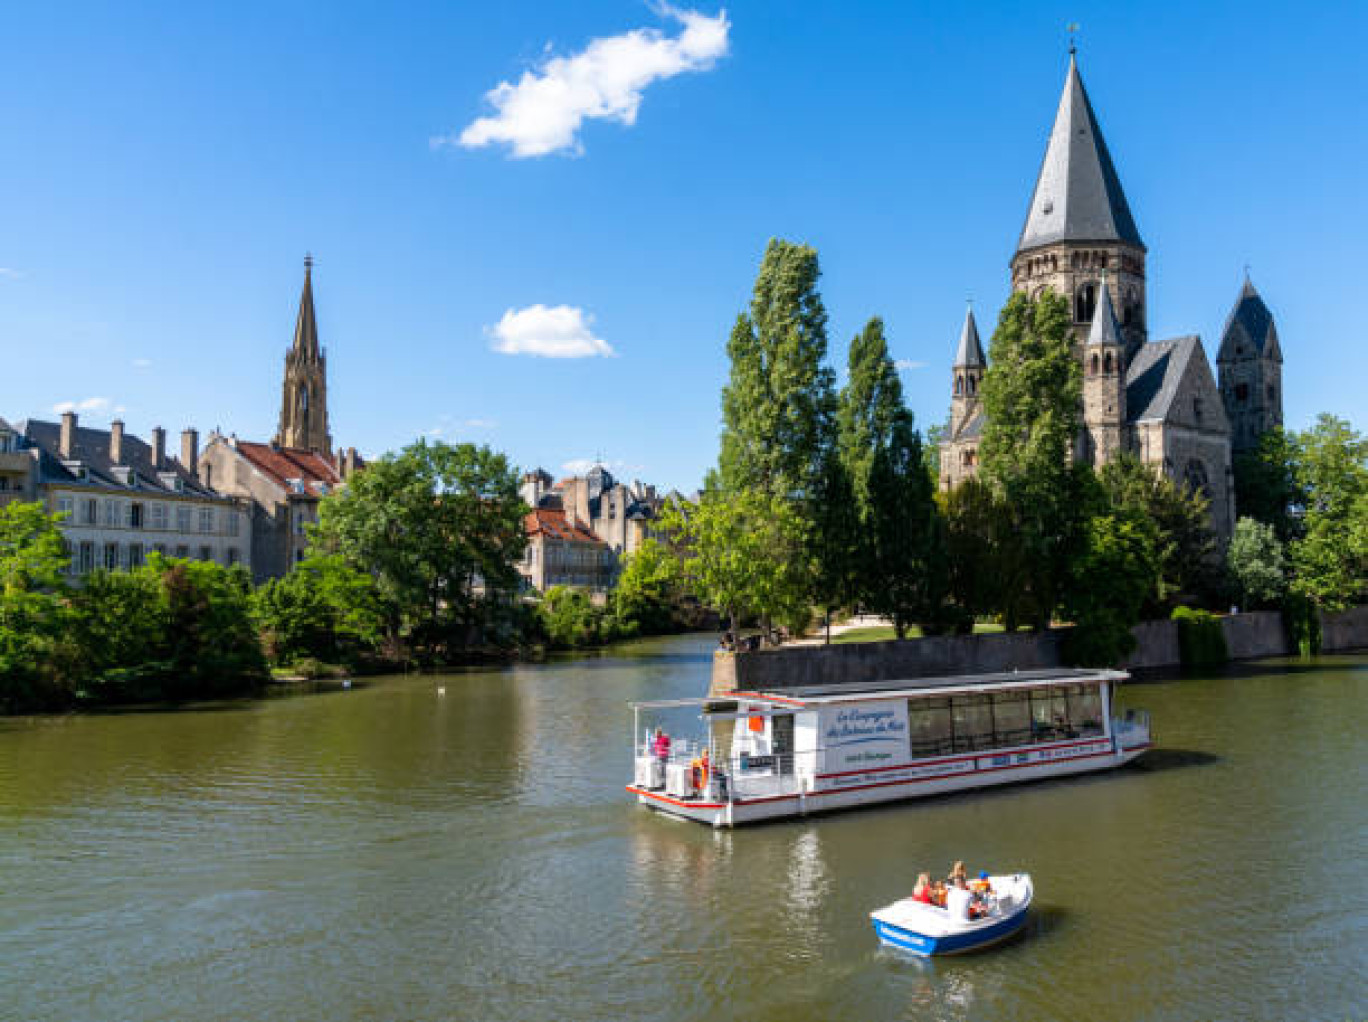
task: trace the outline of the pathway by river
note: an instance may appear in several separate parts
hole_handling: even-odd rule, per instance
[[[628,801],[630,700],[702,694],[715,638],[689,637],[638,644],[609,655],[499,671],[370,680],[349,690],[186,711],[0,720],[0,1019],[507,1020],[864,1019],[1350,1019],[1368,1015],[1368,808],[1364,732],[1368,659],[1263,665],[1220,677],[1128,685],[1121,703],[1152,710],[1160,746],[1145,765],[1105,774],[720,833],[653,815]],[[989,955],[921,963],[878,950],[866,913],[906,892],[918,869],[944,870],[958,857],[973,867],[1031,870],[1040,907],[1025,937]]]

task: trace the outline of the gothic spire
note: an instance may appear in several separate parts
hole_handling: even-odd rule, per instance
[[[1144,248],[1080,75],[1072,49],[1067,76],[1052,130],[1018,246],[1018,252],[1061,241],[1118,241]]]
[[[971,367],[984,367],[986,363],[972,309],[967,310],[954,364],[954,368]]]
[[[1118,347],[1124,346],[1120,325],[1117,318],[1105,276],[1101,282],[1093,317],[1087,340],[1087,346],[1108,345]]]
[[[311,254],[307,254],[304,261],[305,274],[292,350],[297,354],[301,354],[311,361],[318,361],[320,354],[311,284],[311,271],[313,262]]]
[[[1242,289],[1224,327],[1221,346],[1217,358],[1218,362],[1234,361],[1246,357],[1263,357],[1282,361],[1275,324],[1271,313],[1246,272]],[[1248,355],[1243,351],[1246,343],[1250,346]]]

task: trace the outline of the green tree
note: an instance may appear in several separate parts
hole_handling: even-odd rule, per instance
[[[1237,522],[1227,552],[1227,565],[1242,605],[1248,607],[1265,607],[1278,603],[1286,589],[1286,565],[1283,547],[1273,526],[1249,517],[1241,517]]]
[[[346,489],[322,501],[315,538],[323,551],[341,554],[351,566],[375,578],[386,614],[386,631],[391,644],[403,636],[428,653],[461,643],[482,620],[481,593],[511,592],[519,583],[515,565],[526,545],[523,519],[526,509],[517,495],[517,475],[504,456],[483,445],[433,443],[420,440],[396,454],[386,454],[351,479]]]
[[[634,553],[628,555],[610,598],[610,604],[619,632],[625,635],[648,634],[663,634],[675,630],[674,607],[678,595],[679,563],[675,555],[655,539],[647,538]]]
[[[1305,493],[1304,536],[1291,544],[1291,556],[1294,572],[1293,589],[1322,610],[1337,611],[1368,598],[1368,443],[1347,421],[1322,413],[1314,427],[1295,435],[1297,480]]]
[[[1221,587],[1220,564],[1215,537],[1210,529],[1209,500],[1201,492],[1174,482],[1155,468],[1144,464],[1131,454],[1123,454],[1104,465],[1096,474],[1106,504],[1114,513],[1145,517],[1155,525],[1159,570],[1154,591],[1147,595],[1141,614],[1149,618],[1166,618],[1183,597],[1212,601]]]
[[[663,526],[676,537],[686,552],[683,567],[685,580],[703,600],[723,614],[734,632],[744,616],[756,616],[788,625],[796,630],[806,625],[808,579],[794,550],[804,542],[803,526],[788,501],[758,491],[744,491],[705,495],[698,504],[668,509],[662,519]]]
[[[39,503],[16,502],[0,506],[0,704],[17,709],[54,697],[51,659],[57,638],[63,630],[65,585],[63,573],[70,559],[65,550],[59,527],[63,515],[48,514]]]
[[[605,638],[602,634],[603,613],[582,591],[558,585],[549,588],[542,598],[539,607],[542,626],[553,649],[577,649],[598,644]]]
[[[360,654],[374,649],[382,639],[386,612],[374,577],[351,566],[340,554],[312,554],[284,577],[267,581],[253,593],[252,610],[271,661],[285,666],[305,657],[331,663],[353,660]]]
[[[943,596],[943,573],[933,571],[932,553],[939,526],[932,482],[925,469],[921,439],[903,399],[902,386],[887,348],[882,320],[875,317],[850,345],[848,382],[841,392],[838,415],[839,450],[848,476],[858,520],[854,550],[856,592],[861,605],[891,618],[900,639],[914,622],[928,619]]]
[[[1297,446],[1293,437],[1279,426],[1262,433],[1255,448],[1236,454],[1233,467],[1236,508],[1241,517],[1248,517],[1273,527],[1280,542],[1285,545],[1299,538],[1302,532],[1299,514],[1306,503],[1306,494],[1297,472]]]
[[[942,496],[950,595],[969,622],[973,617],[999,614],[1010,603],[1007,593],[1025,586],[1026,566],[1019,538],[1014,528],[1014,517],[1005,504],[982,479],[972,476]]]
[[[1047,289],[1037,300],[1020,293],[1013,294],[1002,311],[990,346],[990,365],[983,378],[981,393],[986,419],[979,450],[982,478],[1010,511],[1026,569],[1021,588],[1004,591],[1003,615],[1009,627],[1024,619],[1039,628],[1047,627],[1067,582],[1070,565],[1082,542],[1086,519],[1079,493],[1084,475],[1071,466],[1071,452],[1081,427],[1081,367],[1073,352],[1069,300]]]
[[[1072,563],[1062,610],[1076,626],[1066,640],[1066,657],[1079,666],[1116,665],[1135,648],[1135,639],[1130,629],[1140,620],[1142,604],[1154,591],[1159,577],[1158,528],[1139,510],[1097,514],[1087,521],[1083,551]]]
[[[731,491],[754,490],[796,501],[801,515],[809,514],[808,502],[820,476],[823,448],[830,438],[835,407],[834,376],[827,364],[827,315],[816,285],[820,272],[815,249],[773,238],[766,248],[748,312],[739,315],[727,346],[731,362],[730,378],[722,393],[723,428],[719,460],[722,487]]]

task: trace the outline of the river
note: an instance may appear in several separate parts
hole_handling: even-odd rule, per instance
[[[638,808],[622,790],[630,775],[631,700],[704,694],[714,639],[686,636],[621,647],[609,655],[498,670],[360,680],[350,689],[175,711],[0,719],[0,1018],[20,1020],[414,1020],[963,1019],[1362,1019],[1368,1012],[1368,809],[1363,730],[1368,699],[1368,658],[1258,664],[1211,677],[1125,685],[1119,704],[1151,709],[1159,747],[1139,764],[1119,771],[718,833]],[[1038,905],[1023,937],[986,955],[921,962],[878,949],[866,913],[906,893],[919,869],[942,873],[959,857],[972,868],[1029,869]]]

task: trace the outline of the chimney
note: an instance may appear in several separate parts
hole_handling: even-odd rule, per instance
[[[181,453],[180,460],[183,467],[193,475],[197,473],[198,463],[198,431],[193,428],[186,428],[181,435]]]
[[[154,469],[161,471],[165,468],[165,440],[166,436],[164,428],[157,426],[152,429],[152,462]]]
[[[342,476],[344,480],[348,479],[356,472],[357,455],[357,451],[355,447],[347,448]]]
[[[115,419],[111,424],[109,446],[109,455],[111,462],[115,465],[124,465],[123,455],[124,425],[123,420]]]
[[[62,459],[69,460],[73,458],[74,440],[78,422],[77,414],[73,411],[62,412],[59,440],[59,454]]]

